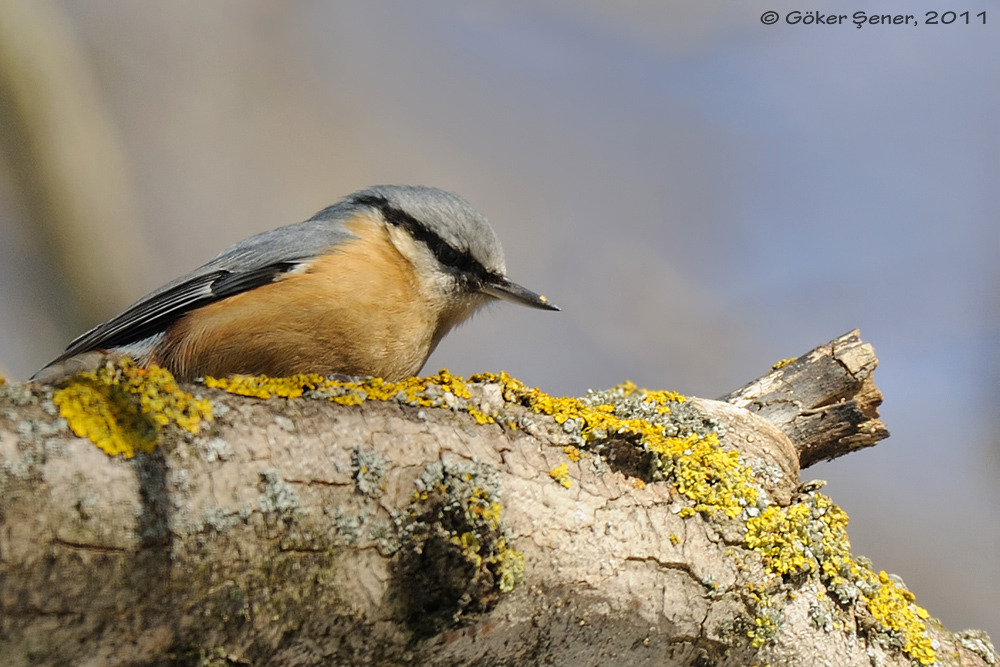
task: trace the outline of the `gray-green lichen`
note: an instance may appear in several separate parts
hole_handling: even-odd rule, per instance
[[[302,504],[293,487],[281,477],[279,470],[273,468],[259,472],[259,476],[264,489],[257,500],[262,514],[272,514],[285,518],[291,518],[303,512]]]
[[[493,467],[473,461],[443,460],[428,465],[418,479],[412,503],[405,511],[396,515],[400,546],[394,560],[395,589],[404,601],[409,623],[418,636],[434,633],[459,622],[463,617],[488,611],[495,605],[501,594],[509,592],[524,574],[524,557],[512,547],[511,538],[501,519],[502,506],[500,476]]]
[[[983,659],[987,664],[992,666],[997,664],[996,652],[988,634],[984,631],[975,629],[971,629],[956,633],[955,638],[961,646],[971,651]]]
[[[7,381],[0,384],[0,400],[7,400],[13,405],[17,407],[21,407],[37,403],[38,399],[32,392],[28,385],[16,382]]]
[[[354,447],[351,457],[352,475],[358,492],[367,497],[373,498],[381,495],[384,490],[382,479],[386,468],[385,461],[375,450],[358,447]]]
[[[686,438],[693,435],[702,436],[712,433],[722,436],[718,421],[705,415],[690,403],[683,400],[678,396],[670,396],[668,392],[660,392],[668,398],[681,399],[668,401],[669,409],[664,410],[664,402],[648,400],[649,393],[635,390],[635,386],[627,383],[602,391],[589,390],[580,402],[591,407],[607,405],[614,406],[614,415],[620,419],[644,421],[653,426],[661,429],[664,436],[671,438]],[[595,437],[607,437],[607,433],[596,432]],[[583,421],[579,419],[571,421]]]
[[[325,508],[324,513],[331,516],[336,534],[348,545],[354,545],[359,541],[362,535],[362,527],[365,519],[360,514],[353,514],[340,505],[334,508]],[[369,514],[372,510],[368,510]]]
[[[220,534],[227,532],[243,522],[244,518],[239,513],[218,505],[214,505],[203,508],[202,512],[200,532],[208,530]]]
[[[196,441],[206,461],[210,463],[229,460],[234,456],[234,452],[229,442],[222,438],[218,437],[212,438],[199,438]]]

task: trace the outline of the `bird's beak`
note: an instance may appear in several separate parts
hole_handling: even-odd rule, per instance
[[[504,278],[500,278],[482,286],[481,291],[493,297],[514,303],[540,309],[555,311],[560,311],[559,307],[549,302],[545,296],[539,295]]]

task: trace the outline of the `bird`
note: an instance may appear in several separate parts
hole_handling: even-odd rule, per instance
[[[560,310],[548,299],[508,280],[502,245],[486,218],[461,196],[433,187],[383,184],[355,192],[303,222],[273,229],[240,241],[200,267],[152,292],[119,314],[74,339],[64,352],[32,377],[34,382],[53,382],[100,363],[109,356],[131,358],[141,367],[155,365],[168,369],[178,380],[187,381],[206,376],[261,375],[280,377],[302,374],[380,377],[394,382],[417,374],[445,335],[488,303],[499,300],[550,311]]]

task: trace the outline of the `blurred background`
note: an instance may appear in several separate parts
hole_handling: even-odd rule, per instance
[[[881,26],[762,25],[764,10],[838,12],[844,3],[535,0],[531,2],[186,0],[145,4],[121,0],[0,0],[0,368],[21,380],[60,352],[72,337],[247,235],[303,219],[356,189],[379,183],[428,184],[459,192],[488,216],[504,243],[511,277],[563,306],[558,315],[498,304],[449,336],[423,370],[447,367],[459,374],[501,369],[552,393],[577,395],[624,381],[709,397],[721,395],[768,371],[777,359],[795,356],[858,326],[881,360],[875,379],[886,397],[881,416],[894,435],[878,447],[806,470],[804,477],[829,479],[828,493],[849,512],[855,552],[902,576],[921,604],[953,630],[979,626],[1000,640],[1000,412],[1000,129],[1000,6],[983,0],[952,8],[916,0],[859,3],[853,10],[922,15],[928,10],[989,11],[987,25]]]

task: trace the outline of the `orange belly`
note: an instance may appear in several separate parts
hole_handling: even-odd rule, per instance
[[[360,218],[347,224],[360,239],[348,241],[315,260],[305,272],[287,274],[280,280],[196,309],[169,327],[151,359],[183,380],[205,375],[258,374],[285,376],[300,373],[367,375],[396,380],[417,373],[435,345],[439,311],[421,290],[412,266],[392,245],[382,227]]]

